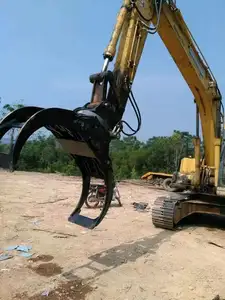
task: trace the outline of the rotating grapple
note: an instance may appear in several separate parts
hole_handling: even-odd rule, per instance
[[[130,136],[138,132],[141,126],[141,115],[131,89],[144,46],[148,33],[143,24],[142,19],[149,19],[145,25],[150,25],[151,11],[148,4],[143,8],[142,4],[136,1],[124,0],[117,17],[110,41],[103,55],[104,59],[104,63],[101,72],[90,76],[90,81],[93,85],[93,90],[90,102],[74,110],[69,110],[58,108],[50,108],[46,109],[37,107],[24,107],[13,112],[3,119],[0,124],[0,139],[10,129],[16,126],[21,128],[20,132],[8,156],[4,155],[0,156],[0,163],[4,168],[15,169],[22,149],[26,142],[33,133],[43,127],[50,131],[56,138],[66,152],[72,156],[82,175],[83,181],[83,186],[81,196],[77,206],[70,216],[69,221],[87,228],[94,228],[100,223],[108,211],[113,195],[113,190],[115,185],[111,159],[109,156],[109,146],[112,139],[119,136],[120,132]],[[88,195],[91,177],[93,177],[104,180],[107,192],[103,207],[100,214],[97,218],[92,219],[81,215],[81,209]],[[136,131],[129,124],[121,119],[129,99],[138,121],[138,125]],[[108,65],[114,58],[118,51],[114,67],[113,72],[108,70]],[[122,124],[126,124],[133,133],[127,134],[122,130]]]
[[[109,156],[109,145],[111,140],[116,137],[119,131],[115,129],[115,112],[116,100],[114,103],[106,101],[108,83],[113,84],[113,74],[110,71],[97,74],[90,77],[90,81],[94,84],[92,98],[91,102],[74,110],[70,110],[58,108],[23,107],[12,112],[0,121],[0,139],[11,129],[16,127],[21,129],[15,142],[8,155],[1,153],[0,158],[0,167],[14,171],[17,167],[18,160],[23,146],[32,134],[41,128],[45,128],[53,134],[64,150],[72,157],[79,168],[82,175],[83,185],[80,199],[76,207],[69,217],[68,221],[87,228],[92,229],[100,223],[106,214],[110,206],[113,195],[113,190],[115,185],[111,159]],[[94,219],[81,215],[81,210],[87,198],[91,179],[92,177],[104,180],[107,192],[103,207],[98,217]],[[98,90],[98,101],[96,101],[96,96]],[[113,97],[114,101],[117,98]]]

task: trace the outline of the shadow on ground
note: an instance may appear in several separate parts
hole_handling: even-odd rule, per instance
[[[89,257],[90,262],[79,267],[71,270],[63,274],[64,277],[70,280],[73,280],[73,276],[78,272],[87,270],[91,271],[92,275],[85,277],[87,280],[91,280],[98,276],[108,272],[120,266],[125,263],[134,262],[139,258],[147,254],[155,254],[160,245],[165,242],[169,240],[171,236],[176,232],[163,230],[154,236],[144,238],[133,242],[121,244],[119,245],[98,253]]]
[[[200,214],[196,213],[196,214],[191,215],[181,221],[178,225],[178,227],[184,228],[203,227],[207,228],[209,230],[225,230],[225,217],[223,216],[214,215]]]
[[[147,237],[138,240],[134,242],[124,243],[106,250],[98,253],[89,257],[90,262],[79,267],[71,270],[62,274],[64,277],[72,281],[74,277],[80,271],[85,271],[84,273],[89,274],[84,278],[87,280],[91,280],[120,266],[125,263],[134,262],[139,258],[145,255],[154,254],[156,253],[161,244],[170,240],[171,236],[182,230],[190,228],[205,227],[209,230],[225,230],[225,218],[220,216],[207,215],[199,214],[195,214],[188,217],[181,221],[179,225],[178,230],[174,231],[166,230],[162,230],[157,234],[155,236]]]
[[[126,263],[134,262],[138,259],[146,255],[155,254],[160,246],[171,239],[171,236],[181,231],[179,230],[175,231],[165,230],[159,230],[159,231],[155,236],[147,237],[132,242],[124,243],[93,255],[89,257],[90,262],[68,271],[60,274],[67,280],[63,282],[55,289],[49,292],[48,296],[45,298],[55,300],[63,299],[67,300],[72,299],[85,299],[87,294],[93,291],[93,287],[91,287],[91,283],[98,277]],[[225,218],[218,216],[196,214],[186,218],[179,224],[179,228],[182,230],[189,228],[205,227],[209,230],[225,230]],[[30,297],[25,293],[21,294],[17,294],[15,299],[22,300],[22,299],[37,300],[41,300],[44,296],[40,294],[37,294]],[[82,276],[79,276],[79,272],[81,272]],[[50,259],[46,261],[52,260]],[[41,267],[43,267],[42,263]]]

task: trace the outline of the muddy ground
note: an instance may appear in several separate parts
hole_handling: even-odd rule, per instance
[[[151,207],[154,200],[157,196],[164,195],[164,191],[122,182],[119,186],[123,207],[113,206],[104,221],[95,229],[91,231],[72,224],[66,220],[73,209],[80,193],[81,183],[80,178],[34,173],[19,172],[9,173],[0,171],[0,253],[11,255],[9,259],[0,261],[0,299],[5,300],[37,300],[41,299],[52,300],[81,300],[85,299],[90,300],[132,300],[207,299],[211,300],[218,294],[225,296],[225,233],[222,228],[218,229],[221,225],[217,218],[195,219],[184,223],[181,229],[174,232],[155,228],[152,224],[151,217]],[[4,248],[16,245],[25,245],[32,246],[28,253],[33,256],[27,257],[20,256],[23,252],[15,250],[8,251]],[[143,201],[149,204],[146,210],[142,212],[134,209],[132,205],[134,201]],[[86,212],[93,214],[97,211],[85,209]]]

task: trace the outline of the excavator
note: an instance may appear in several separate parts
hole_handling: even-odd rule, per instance
[[[21,150],[31,135],[40,128],[45,128],[51,132],[69,155],[73,158],[82,175],[83,183],[81,195],[77,205],[68,218],[68,221],[86,228],[92,229],[99,225],[106,215],[111,203],[115,181],[109,149],[110,143],[113,139],[119,138],[122,133],[126,135],[135,135],[141,127],[141,114],[132,91],[132,86],[148,35],[158,34],[191,90],[196,108],[196,134],[193,141],[194,145],[195,171],[191,178],[191,191],[187,193],[172,193],[170,197],[156,197],[152,210],[152,222],[157,227],[174,230],[181,220],[191,214],[200,213],[225,215],[224,145],[223,141],[224,127],[224,111],[221,94],[215,78],[188,27],[174,0],[124,0],[120,8],[110,41],[103,54],[103,65],[96,74],[92,74],[89,79],[93,87],[92,93],[89,101],[81,107],[71,110],[56,107],[48,108],[29,106],[18,109],[9,114],[0,121],[0,139],[14,126],[22,127],[8,158],[4,157],[6,167],[13,172],[17,167]],[[96,218],[90,218],[82,214],[82,208],[88,195],[90,180],[94,177],[104,180],[107,190],[105,204]],[[138,124],[136,129],[132,128],[123,118],[128,101],[132,106],[137,118]],[[204,156],[200,158],[200,121],[204,145]],[[109,68],[115,57],[115,61],[112,72]],[[125,132],[124,126],[128,126],[130,133]]]
[[[175,163],[176,167],[175,171],[171,174],[172,173],[166,173],[154,172],[150,171],[141,176],[141,179],[145,181],[148,185],[152,185],[159,188],[162,188],[167,191],[171,192],[180,191],[184,191],[192,188],[192,178],[195,172],[195,159],[193,156],[193,145],[189,145],[190,137],[188,132],[181,132],[180,135],[180,144],[176,150],[176,158]],[[200,146],[200,151],[201,150],[201,144]]]

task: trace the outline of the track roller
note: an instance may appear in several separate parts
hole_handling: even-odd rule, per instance
[[[152,223],[153,221],[154,226],[171,230],[175,228],[174,219],[175,208],[178,201],[179,200],[168,197],[158,197],[155,201],[152,210]]]

